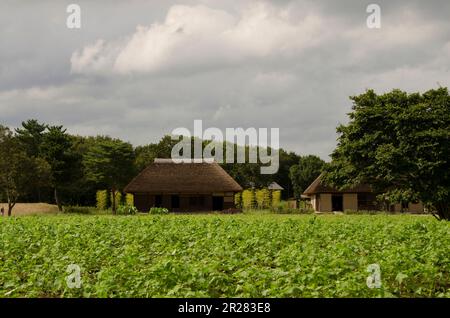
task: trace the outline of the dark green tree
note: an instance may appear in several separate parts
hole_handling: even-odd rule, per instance
[[[301,156],[297,164],[290,167],[290,178],[293,185],[295,198],[300,199],[301,195],[306,189],[320,174],[323,170],[325,163],[322,159],[314,155]]]
[[[21,123],[21,127],[15,129],[15,137],[18,142],[20,142],[21,146],[26,152],[28,156],[36,158],[42,158],[41,149],[43,138],[47,125],[39,122],[35,119],[30,119]],[[23,194],[21,199],[26,199],[30,200],[34,202],[36,201],[40,202],[45,195],[49,190],[48,185],[44,186],[37,179],[33,179],[29,182],[36,182],[35,186],[31,188],[30,193]]]
[[[440,219],[450,220],[450,97],[447,88],[439,88],[422,94],[418,93],[410,94],[397,90],[381,95],[369,90],[362,95],[351,97],[353,104],[352,111],[349,115],[351,121],[346,125],[340,125],[337,129],[339,134],[338,145],[332,155],[332,162],[327,169],[325,180],[331,184],[341,188],[353,186],[359,183],[370,183],[380,197],[391,203],[409,202],[420,200]]]
[[[12,211],[18,200],[31,190],[34,185],[46,185],[49,181],[50,168],[45,160],[28,155],[26,151],[8,128],[4,127],[0,125],[0,153],[4,155],[0,155],[0,189],[1,195],[7,198],[8,208],[7,215],[11,216]]]
[[[172,136],[166,135],[157,143],[151,143],[147,145],[141,146],[137,146],[135,150],[136,159],[135,160],[135,166],[138,171],[140,171],[147,167],[149,164],[153,163],[155,158],[171,158],[171,153],[172,149],[180,140],[172,140]]]
[[[102,140],[110,139],[109,137],[101,136],[92,137],[90,136],[86,137],[82,136],[70,136],[72,140],[71,151],[74,156],[73,166],[71,164],[71,172],[69,177],[72,179],[70,183],[65,184],[61,189],[61,196],[65,198],[65,203],[72,205],[86,205],[91,206],[95,205],[95,194],[98,189],[104,189],[106,185],[99,184],[91,181],[86,178],[85,171],[82,160],[89,149],[96,143]]]
[[[284,149],[280,149],[279,152],[280,157],[279,170],[273,177],[274,181],[275,181],[285,189],[282,193],[283,198],[290,198],[293,194],[295,197],[295,187],[292,181],[290,174],[290,170],[292,166],[297,165],[301,157],[295,153],[290,151],[290,152],[285,151]]]
[[[128,183],[132,177],[136,173],[133,165],[135,157],[132,145],[117,139],[105,139],[93,144],[88,150],[84,156],[83,161],[86,178],[95,183],[106,185],[111,191],[113,197],[112,200],[112,210],[113,214],[116,214],[116,207],[115,202],[116,192]]]
[[[158,145],[156,144],[148,144],[148,145],[136,147],[135,152],[135,164],[137,171],[141,171],[146,168],[146,167],[152,163],[153,163],[155,158],[158,158]]]
[[[49,126],[42,139],[41,152],[42,157],[47,161],[51,168],[51,183],[54,193],[54,199],[60,211],[62,211],[62,202],[59,193],[61,189],[68,185],[77,177],[74,170],[77,160],[81,160],[73,150],[72,147],[72,139],[71,137],[62,126]]]
[[[28,156],[40,157],[41,153],[41,147],[43,140],[44,133],[47,128],[47,124],[40,123],[35,119],[32,119],[22,122],[22,127],[16,129],[16,137],[22,144]]]

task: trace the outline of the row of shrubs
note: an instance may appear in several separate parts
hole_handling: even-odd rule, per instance
[[[136,207],[132,205],[120,205],[117,210],[117,213],[123,215],[132,215],[137,213],[138,211]],[[168,214],[169,213],[168,209],[160,207],[152,207],[149,212],[149,214],[156,215]]]
[[[96,207],[72,206],[64,207],[64,213],[87,214],[100,214],[105,213],[106,210],[99,209]],[[138,213],[137,208],[133,205],[126,204],[122,204],[117,207],[117,214],[122,215],[133,215]],[[149,212],[149,214],[156,215],[167,214],[169,213],[168,209],[164,208],[156,207],[152,207]]]
[[[266,188],[261,189],[247,189],[235,195],[235,204],[238,209],[249,210],[270,210],[276,213],[284,214],[307,213],[312,211],[306,207],[298,209],[290,206],[288,201],[281,201],[281,191],[277,190],[270,190]],[[96,194],[96,207],[68,207],[66,212],[70,213],[93,214],[97,214],[103,211],[110,209],[112,205],[113,197],[111,191],[107,190],[99,190]],[[130,215],[135,214],[138,212],[134,204],[134,198],[132,194],[123,194],[119,191],[117,191],[115,197],[115,202],[117,209],[117,213],[123,215]],[[151,214],[167,214],[168,210],[164,208],[152,207],[149,212]]]
[[[244,209],[270,209],[276,207],[281,201],[281,191],[277,190],[270,190],[266,188],[261,189],[247,189],[235,195],[235,204],[237,208]]]
[[[132,205],[120,205],[117,209],[117,213],[121,215],[132,215],[138,213],[138,211],[136,207]],[[158,207],[153,207],[149,210],[149,214],[154,215],[162,215],[170,213],[168,212],[170,211],[166,208]]]
[[[235,195],[235,204],[238,208],[249,211],[256,210],[269,210],[275,213],[286,214],[310,213],[314,212],[310,206],[302,205],[298,208],[294,207],[287,201],[281,201],[281,191],[277,190],[270,190],[266,188],[261,189],[247,189],[242,192]]]

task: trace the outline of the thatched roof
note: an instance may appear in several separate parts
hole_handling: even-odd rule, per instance
[[[238,192],[243,190],[241,186],[221,167],[216,163],[209,163],[202,161],[193,161],[186,163],[175,163],[170,159],[155,159],[155,162],[151,164],[137,176],[125,187],[124,191],[128,193],[201,193],[224,192]]]
[[[370,186],[366,184],[362,184],[355,187],[343,190],[339,190],[333,187],[326,185],[321,179],[322,175],[318,176],[313,182],[303,193],[305,195],[309,195],[321,193],[365,193],[372,192],[372,190]]]
[[[272,182],[268,187],[269,190],[284,190],[284,188],[276,182]]]

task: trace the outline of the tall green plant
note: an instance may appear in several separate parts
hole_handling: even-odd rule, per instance
[[[237,194],[236,192],[234,199],[236,208],[242,208],[242,192],[238,192]]]
[[[122,193],[119,191],[115,191],[115,196],[112,192],[110,195],[110,202],[113,203],[114,201],[114,205],[117,207],[122,204]],[[112,203],[111,206],[113,205]]]
[[[100,210],[106,210],[109,206],[109,198],[108,191],[106,190],[98,190],[96,194],[96,207]]]
[[[244,209],[251,209],[256,207],[255,192],[251,189],[247,189],[242,192],[242,205]]]
[[[273,191],[272,192],[272,202],[271,206],[274,208],[278,206],[280,206],[279,205],[281,201],[281,191],[279,190],[275,190]]]
[[[133,206],[134,206],[134,198],[133,194],[129,193],[127,193],[125,197],[125,201],[126,205]]]
[[[267,188],[263,188],[255,191],[255,194],[257,206],[260,209],[264,209],[270,207],[271,203],[270,192]]]

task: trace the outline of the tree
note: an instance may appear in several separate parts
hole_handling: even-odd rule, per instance
[[[22,144],[26,152],[29,156],[38,157],[41,155],[41,147],[43,140],[44,132],[47,128],[47,125],[39,123],[36,119],[31,119],[21,123],[23,128],[18,128],[14,131],[16,131],[16,137]]]
[[[288,152],[281,148],[279,149],[280,159],[280,164],[279,170],[274,176],[274,181],[281,185],[285,190],[281,192],[284,199],[290,198],[293,194],[295,197],[295,188],[290,175],[290,170],[292,166],[296,165],[302,157],[293,152]]]
[[[306,189],[320,174],[325,166],[325,162],[320,158],[314,155],[309,155],[300,157],[298,164],[291,166],[290,171],[290,177],[294,190],[295,198],[300,199],[302,194]]]
[[[42,157],[41,154],[41,149],[43,138],[44,133],[47,128],[47,125],[43,123],[39,123],[36,119],[31,119],[26,121],[22,122],[22,128],[15,128],[15,137],[18,142],[20,142],[21,146],[26,152],[28,156],[36,158]],[[34,178],[29,181],[32,182],[36,182],[35,186],[32,188],[31,192],[23,195],[22,196],[23,199],[28,199],[28,200],[41,202],[43,195],[43,185],[41,184],[39,179],[34,179]]]
[[[92,182],[104,184],[110,189],[113,197],[111,202],[113,214],[116,214],[116,206],[115,201],[116,192],[128,182],[135,173],[135,169],[133,169],[134,157],[134,153],[132,145],[117,139],[107,139],[105,140],[101,140],[90,147],[83,158],[86,178]]]
[[[180,141],[171,139],[173,138],[169,135],[165,135],[158,143],[152,143],[144,146],[140,146],[136,147],[135,151],[136,157],[135,161],[135,165],[138,171],[145,169],[149,165],[154,162],[154,158],[171,158],[171,154],[172,148]]]
[[[135,165],[137,170],[140,171],[144,170],[147,166],[154,162],[154,158],[158,158],[158,145],[156,144],[148,144],[148,145],[136,147],[135,152],[136,157],[135,161]]]
[[[29,156],[26,151],[7,127],[0,126],[0,153],[3,154],[0,158],[0,190],[6,198],[8,203],[8,216],[11,216],[13,209],[19,198],[29,191],[36,183],[44,184],[48,182],[49,166],[44,160]]]
[[[338,145],[332,155],[332,161],[324,177],[325,181],[340,188],[353,186],[359,183],[369,183],[382,199],[392,203],[410,202],[420,200],[439,218],[450,220],[450,167],[449,163],[450,153],[450,97],[447,88],[439,88],[422,94],[418,93],[410,94],[397,90],[378,96],[372,89],[358,96],[351,97],[353,104],[353,112],[349,114],[350,122],[337,128],[339,134]]]
[[[261,174],[261,168],[264,164],[260,161],[259,155],[256,163],[250,163],[250,154],[253,150],[256,154],[260,154],[258,146],[240,145],[233,143],[223,142],[224,153],[223,151],[224,159],[224,163],[221,164],[222,168],[240,184],[243,188],[263,188],[268,186],[271,182],[276,181],[275,179],[278,174]],[[227,159],[227,151],[225,150],[229,147],[234,147],[234,154],[233,163],[226,163]],[[245,161],[242,163],[238,163],[238,155],[239,151],[245,153]],[[272,149],[267,152],[270,154]],[[281,167],[279,171],[280,173]]]
[[[42,139],[41,151],[43,158],[47,161],[51,168],[51,182],[54,192],[54,198],[59,210],[62,211],[62,203],[59,196],[59,190],[70,183],[75,177],[74,168],[78,159],[76,154],[72,149],[72,139],[71,137],[62,126],[49,126]]]

